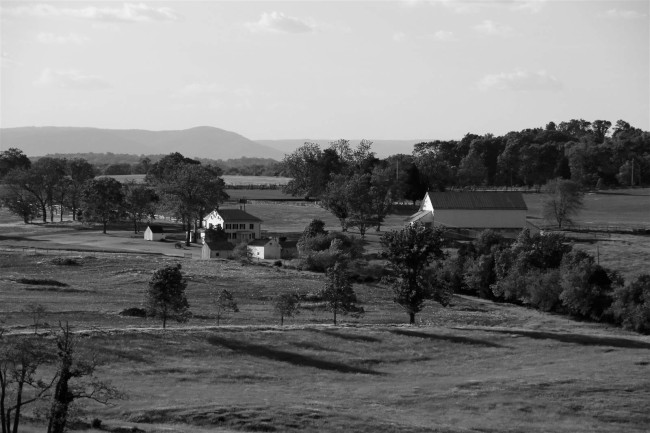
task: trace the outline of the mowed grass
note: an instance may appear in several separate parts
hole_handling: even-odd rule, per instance
[[[408,316],[392,302],[390,290],[377,284],[353,286],[367,314],[359,319],[343,315],[340,326],[331,325],[331,314],[317,303],[307,304],[300,314],[280,327],[271,300],[283,291],[313,292],[323,287],[323,275],[261,265],[244,265],[234,261],[182,261],[189,284],[186,292],[194,317],[186,324],[171,323],[164,332],[158,320],[119,316],[121,309],[141,305],[148,281],[155,268],[179,262],[172,258],[118,254],[79,255],[74,266],[56,265],[50,256],[1,253],[0,258],[0,315],[11,333],[31,333],[31,321],[21,310],[29,302],[41,302],[47,309],[42,329],[55,330],[59,321],[68,321],[77,331],[83,346],[96,350],[105,360],[99,374],[125,392],[129,399],[114,402],[114,406],[86,406],[85,419],[100,418],[107,427],[134,426],[147,432],[261,431],[298,432],[354,431],[359,432],[645,432],[650,422],[647,404],[650,399],[650,338],[600,324],[572,320],[515,306],[456,296],[449,308],[430,304],[418,317],[418,327],[404,325]],[[241,312],[227,315],[218,327],[212,297],[224,287],[233,292]],[[42,431],[42,425],[25,423],[25,432]]]

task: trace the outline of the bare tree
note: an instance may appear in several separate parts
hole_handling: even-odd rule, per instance
[[[0,328],[0,421],[2,433],[18,433],[22,408],[43,398],[53,385],[53,381],[48,383],[37,377],[36,373],[39,367],[49,360],[49,351],[43,339],[19,337],[10,338],[2,335],[2,331]],[[29,388],[32,392],[26,393]]]
[[[548,220],[556,220],[559,229],[564,225],[573,223],[572,219],[583,207],[583,195],[579,185],[573,181],[559,178],[549,181],[544,188],[548,194],[543,203],[543,215]]]
[[[83,354],[77,347],[77,340],[72,333],[68,324],[60,327],[60,332],[56,339],[58,362],[58,367],[55,377],[55,385],[49,412],[47,433],[63,433],[66,429],[71,404],[76,400],[89,399],[106,405],[111,400],[124,397],[122,393],[108,383],[100,380],[94,374],[98,363],[95,356]]]

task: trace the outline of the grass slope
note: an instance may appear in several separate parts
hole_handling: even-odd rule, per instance
[[[100,374],[128,394],[128,400],[117,401],[113,406],[87,406],[87,419],[100,418],[107,429],[131,425],[147,432],[265,431],[294,432],[358,431],[372,432],[643,432],[650,424],[647,403],[650,399],[650,339],[600,324],[580,322],[515,306],[456,296],[448,309],[431,304],[418,316],[418,327],[405,326],[407,315],[392,303],[390,291],[378,285],[354,285],[366,315],[362,318],[342,317],[343,326],[331,326],[331,314],[314,304],[280,328],[270,300],[286,290],[314,291],[323,287],[322,275],[228,261],[182,261],[189,282],[187,294],[194,317],[186,324],[174,324],[165,332],[156,320],[119,316],[121,309],[141,305],[147,282],[156,268],[178,262],[174,258],[128,254],[80,255],[75,266],[60,265],[52,256],[0,253],[0,315],[12,333],[31,333],[31,320],[20,310],[29,302],[40,302],[47,307],[43,329],[53,329],[60,320],[71,321],[84,345],[101,354],[105,361]],[[228,315],[218,328],[212,298],[223,287],[233,292],[241,312]],[[24,432],[43,431],[38,423],[25,424]],[[55,282],[50,287],[27,282]]]

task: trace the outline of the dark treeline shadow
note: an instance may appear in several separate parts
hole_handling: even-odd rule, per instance
[[[454,343],[468,344],[473,345],[489,347],[505,347],[490,341],[460,336],[449,335],[431,334],[432,333],[414,331],[408,330],[396,329],[389,332],[399,335],[421,338],[440,341],[448,341]]]

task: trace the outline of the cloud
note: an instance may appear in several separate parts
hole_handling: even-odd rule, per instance
[[[395,42],[402,42],[406,40],[407,39],[407,35],[405,33],[401,32],[394,32],[392,38]]]
[[[94,90],[105,89],[111,87],[107,81],[101,77],[92,75],[87,75],[73,69],[65,70],[47,68],[42,71],[40,77],[33,84],[40,87],[55,87],[68,89],[89,90]]]
[[[246,23],[246,27],[253,32],[293,33],[308,33],[314,31],[315,25],[299,18],[286,15],[283,13],[274,11],[270,13],[263,13],[259,20],[260,21]]]
[[[108,6],[102,7],[94,6],[80,7],[82,8],[61,7],[45,4],[36,4],[32,5],[3,8],[3,13],[14,16],[58,17],[113,22],[142,22],[165,21],[176,21],[180,19],[179,15],[172,9],[168,7],[155,7],[140,3],[136,4],[132,3],[124,3],[120,6]]]
[[[436,40],[437,41],[452,41],[456,40],[455,36],[454,35],[451,31],[440,30],[431,35],[432,39]]]
[[[472,13],[477,13],[487,8],[498,9],[508,9],[514,11],[524,11],[534,13],[540,12],[547,0],[401,0],[403,5],[410,6],[416,6],[422,4],[428,4],[443,7],[455,13],[463,14]]]
[[[70,44],[81,45],[89,41],[89,38],[84,36],[72,33],[65,35],[58,35],[51,33],[40,32],[36,37],[36,40],[41,43],[51,45],[61,45]]]
[[[606,12],[605,15],[610,18],[618,18],[631,20],[636,19],[645,18],[646,14],[641,13],[637,11],[631,10],[623,10],[611,9]]]
[[[499,24],[494,22],[490,20],[485,20],[480,24],[473,27],[478,32],[482,34],[487,35],[505,36],[509,36],[514,31],[511,27]]]
[[[487,75],[480,80],[477,85],[479,89],[484,91],[495,90],[524,92],[533,91],[558,91],[562,89],[563,85],[555,76],[549,74],[545,71],[532,72],[532,73],[522,70],[516,70],[515,72]]]

